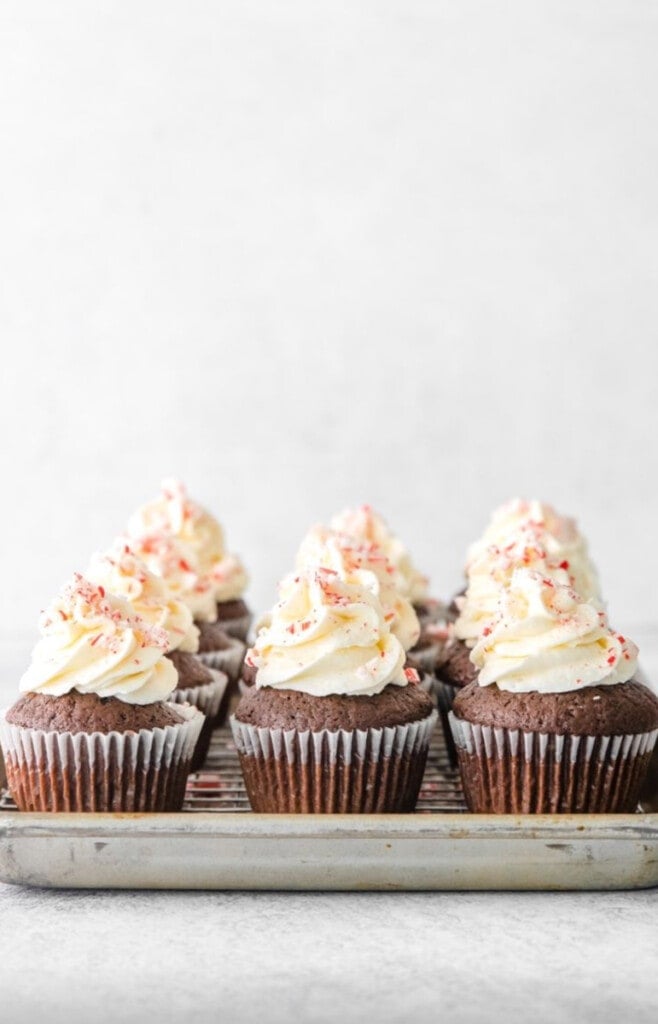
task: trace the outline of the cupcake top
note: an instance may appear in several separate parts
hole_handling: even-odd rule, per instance
[[[195,620],[213,622],[217,619],[217,603],[214,584],[210,574],[201,572],[190,559],[187,551],[174,536],[161,533],[153,533],[126,539],[130,548],[152,573],[163,578],[169,592],[186,605]]]
[[[355,509],[347,509],[333,517],[330,524],[332,529],[350,536],[360,543],[375,546],[383,553],[395,570],[395,584],[400,594],[416,605],[421,604],[428,598],[429,579],[420,573],[414,565],[406,547],[389,529],[384,520],[368,505],[362,505]]]
[[[472,566],[486,555],[487,549],[492,548],[503,551],[510,545],[523,543],[524,538],[530,543],[538,542],[554,563],[566,563],[563,567],[570,574],[574,588],[586,600],[594,599],[600,601],[600,588],[596,570],[589,556],[585,539],[579,531],[575,519],[560,514],[550,505],[537,500],[527,500],[515,498],[496,509],[482,537],[468,548],[466,571],[470,576]]]
[[[269,687],[301,691],[316,696],[340,694],[373,696],[390,684],[405,686],[408,681],[404,668],[405,653],[401,643],[391,632],[381,605],[373,590],[359,582],[347,582],[334,570],[322,567],[307,569],[282,581],[279,601],[272,610],[269,624],[260,630],[254,646],[247,654],[247,663],[257,669],[256,688]]]
[[[152,625],[165,629],[169,636],[169,651],[180,650],[186,652],[196,652],[199,646],[199,630],[193,623],[192,613],[186,604],[169,591],[164,579],[151,572],[143,561],[124,542],[118,541],[108,553],[94,553],[84,577],[97,586],[102,586],[105,591],[129,601],[139,616]]]
[[[533,569],[517,568],[513,573],[508,589],[501,592],[498,617],[486,627],[471,653],[471,660],[479,670],[478,682],[481,687],[496,683],[499,689],[515,692],[559,693],[599,685],[614,685],[631,679],[637,667],[637,646],[609,628],[604,612],[581,598],[573,589]]]
[[[550,556],[542,544],[542,533],[538,530],[522,529],[517,538],[502,548],[492,545],[484,549],[469,566],[468,585],[465,594],[454,599],[460,612],[453,626],[454,635],[469,646],[473,646],[481,634],[482,630],[497,614],[502,591],[508,587],[516,569],[522,567],[531,568],[560,584],[568,586],[572,585],[572,578],[568,570],[568,563]],[[589,595],[581,595],[587,600]]]
[[[21,692],[60,696],[75,690],[81,693],[93,693],[100,697],[116,697],[129,704],[143,705],[165,700],[178,683],[176,669],[165,655],[170,643],[168,631],[141,618],[127,601],[108,592],[76,573],[47,610],[42,613],[39,625],[41,637],[33,652],[31,664],[19,683]]]
[[[184,558],[200,578],[207,579],[216,601],[221,602],[238,599],[243,594],[248,583],[248,578],[244,567],[238,557],[227,552],[222,528],[218,521],[208,511],[188,497],[185,487],[181,482],[173,479],[167,479],[162,482],[160,495],[137,510],[130,519],[128,525],[128,535],[132,538],[165,536],[175,538]]]
[[[399,640],[406,652],[415,645],[420,635],[420,625],[415,611],[409,600],[400,594],[395,584],[396,572],[384,553],[373,544],[358,543],[348,535],[317,525],[310,530],[302,542],[296,557],[296,568],[301,571],[308,567],[321,566],[335,571],[339,577],[349,583],[358,583],[370,589],[379,599],[391,631]]]

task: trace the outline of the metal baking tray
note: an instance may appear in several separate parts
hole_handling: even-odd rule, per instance
[[[450,767],[440,729],[435,732],[416,814],[408,815],[257,815],[250,811],[229,730],[216,731],[204,770],[190,777],[184,810],[175,814],[54,814],[17,812],[5,790],[0,797],[0,881],[44,887],[123,889],[294,890],[536,890],[631,889],[658,886],[658,812],[658,762],[652,772],[643,809],[632,815],[491,816],[466,813],[457,771]]]

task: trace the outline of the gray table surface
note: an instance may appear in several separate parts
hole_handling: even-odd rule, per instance
[[[654,1021],[658,1003],[658,890],[610,893],[256,893],[49,891],[0,885],[0,1018],[6,1022],[151,1021],[292,1021],[498,1021]],[[643,665],[653,675],[658,644],[643,638]],[[9,693],[7,676],[0,697]]]

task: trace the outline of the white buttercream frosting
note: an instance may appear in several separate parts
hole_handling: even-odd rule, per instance
[[[379,693],[389,684],[406,685],[404,647],[391,632],[378,598],[370,587],[342,579],[336,571],[325,568],[309,568],[285,578],[280,587],[280,601],[273,607],[268,624],[259,631],[254,647],[248,653],[247,662],[257,668],[256,685],[303,691],[318,697],[333,694],[372,695]]]
[[[92,583],[103,586],[106,591],[130,602],[139,616],[151,624],[161,627],[168,632],[170,640],[170,649],[194,653],[199,649],[199,629],[194,625],[192,613],[186,603],[172,594],[163,578],[152,573],[144,562],[123,541],[118,541],[109,552],[94,554],[84,575]]]
[[[31,664],[19,683],[21,691],[60,696],[74,690],[83,693],[94,693],[101,697],[116,697],[127,703],[143,705],[166,699],[177,685],[177,672],[171,660],[164,656],[169,647],[169,635],[165,629],[150,624],[139,616],[129,602],[106,591],[103,586],[96,586],[79,574],[75,575],[40,618],[41,638],[34,649]]]
[[[381,603],[391,631],[400,641],[405,650],[412,648],[420,637],[420,623],[411,602],[399,592],[396,586],[396,571],[382,551],[373,544],[359,543],[348,535],[317,525],[308,532],[301,544],[296,557],[296,566],[298,570],[320,566],[334,570],[340,577],[348,582],[360,583],[373,591]]]
[[[227,551],[222,527],[214,516],[200,505],[190,499],[183,484],[175,479],[167,479],[162,482],[160,496],[140,507],[129,520],[127,532],[130,538],[139,540],[143,538],[164,537],[174,538],[181,552],[181,556],[198,578],[206,583],[217,602],[226,602],[240,598],[248,585],[248,576],[240,559]]]
[[[506,589],[501,591],[498,616],[486,627],[471,653],[471,660],[479,670],[478,682],[482,687],[496,682],[500,689],[519,692],[565,692],[596,685],[614,685],[631,679],[637,667],[637,648],[634,643],[610,629],[603,611],[580,597],[573,588],[532,569],[516,568]]]
[[[192,614],[195,620],[211,622],[217,620],[217,602],[213,583],[209,575],[198,570],[185,549],[174,536],[154,533],[125,539],[130,547],[156,576],[162,577],[170,593],[185,604]]]
[[[502,548],[492,545],[482,550],[469,565],[468,582],[465,594],[455,598],[460,613],[453,626],[454,635],[472,647],[481,634],[482,630],[497,614],[502,590],[509,586],[514,570],[520,567],[531,568],[563,585],[570,586],[573,582],[568,570],[568,563],[551,558],[542,544],[542,532],[521,530],[517,538]]]
[[[515,498],[496,509],[481,538],[470,546],[467,557],[466,571],[469,576],[472,566],[486,557],[487,549],[493,548],[503,551],[510,545],[522,543],[524,538],[530,543],[538,542],[554,564],[564,563],[563,567],[570,575],[573,587],[586,600],[601,601],[598,575],[589,555],[585,539],[579,530],[575,519],[560,514],[550,505],[537,500],[527,500]]]
[[[333,530],[350,536],[360,543],[375,546],[384,554],[395,571],[394,582],[399,592],[414,604],[419,604],[428,598],[428,578],[420,573],[414,565],[406,546],[389,529],[383,518],[367,504],[354,509],[347,509],[333,517],[330,524]]]

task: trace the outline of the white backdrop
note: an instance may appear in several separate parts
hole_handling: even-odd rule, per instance
[[[121,528],[133,507],[153,494],[164,474],[183,476],[193,494],[214,509],[252,573],[251,602],[266,605],[306,526],[348,504],[369,500],[383,512],[432,578],[434,593],[448,595],[459,583],[464,548],[481,530],[492,506],[514,494],[543,497],[577,516],[591,543],[616,625],[646,630],[656,616],[656,370],[658,179],[658,8],[652,2],[386,2],[58,3],[5,0],[0,9],[0,287],[3,581],[0,614],[6,641],[29,647],[39,611],[64,579]]]

